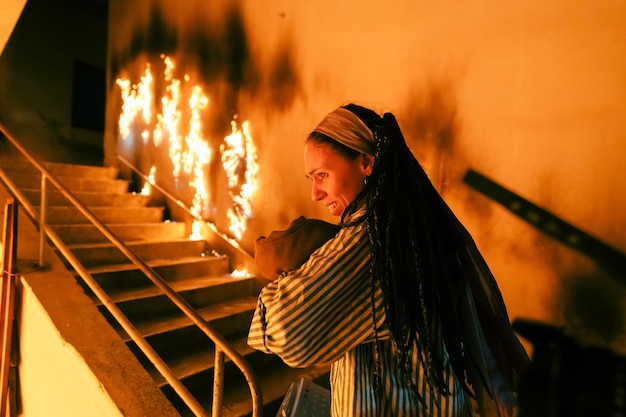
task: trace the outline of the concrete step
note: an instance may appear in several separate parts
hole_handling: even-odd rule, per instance
[[[206,255],[204,256],[180,257],[170,260],[157,260],[148,262],[149,266],[160,276],[169,282],[194,278],[210,276],[214,277],[227,275],[230,271],[229,259],[225,256]],[[152,285],[152,281],[135,265],[131,263],[106,265],[96,268],[90,268],[89,272],[103,289],[112,293],[128,290],[142,288]]]
[[[168,314],[146,315],[139,317],[133,317],[133,322],[136,328],[157,352],[164,357],[170,357],[177,352],[183,352],[193,347],[209,342],[208,338],[183,312],[171,310]],[[244,296],[197,309],[197,313],[218,332],[226,337],[247,332],[257,302],[257,298],[253,296],[242,297]],[[117,325],[113,325],[127,343],[133,343],[125,331]],[[101,310],[107,316],[108,312],[101,306]],[[120,306],[123,312],[125,307]]]
[[[169,358],[164,358],[176,376],[182,380],[208,371],[214,369],[215,357],[215,351],[214,346],[207,345],[194,350],[190,349],[186,350],[184,355],[179,354]],[[233,348],[244,357],[253,355],[258,352],[247,344],[247,336],[241,335],[229,340]],[[161,374],[153,367],[147,366],[149,372],[157,385],[162,388],[168,384]],[[230,361],[229,357],[225,357],[225,361]]]
[[[245,295],[254,295],[258,293],[257,281],[250,278],[237,278],[230,275],[226,272],[223,276],[205,276],[181,279],[169,280],[163,277],[166,282],[193,307],[199,308]],[[114,302],[119,305],[131,305],[135,307],[145,303],[142,311],[157,310],[164,313],[168,307],[165,302],[168,298],[163,294],[162,290],[154,285],[150,284],[145,286],[129,289],[117,289],[109,291],[109,295]]]
[[[212,305],[229,301],[245,296],[256,296],[259,290],[257,281],[250,278],[234,278],[230,276],[218,277],[205,276],[169,282],[170,286],[192,307],[196,309],[201,309]],[[141,288],[121,291],[110,291],[109,295],[125,314],[132,319],[140,319],[145,316],[152,318],[159,316],[168,317],[172,314],[176,314],[179,310],[163,292],[155,284]]]
[[[91,165],[69,164],[54,162],[41,162],[44,167],[48,170],[50,174],[56,177],[71,177],[84,178],[107,179],[114,179],[118,177],[119,171],[116,167],[108,167]],[[13,158],[1,157],[2,169],[9,173],[17,173],[21,172],[25,174],[34,175],[39,175],[39,171],[29,162],[21,155]]]
[[[126,192],[122,193],[109,193],[101,192],[81,191],[77,192],[71,191],[76,198],[87,207],[97,206],[142,207],[148,205],[151,196]],[[58,191],[53,189],[48,191],[47,202],[49,206],[60,206],[71,205],[68,199]],[[35,206],[40,206],[41,194],[39,187],[36,189],[22,189],[21,191],[31,204]]]
[[[119,171],[116,167],[110,167],[86,165],[57,163],[47,162],[43,164],[50,173],[56,177],[71,177],[101,179],[115,179],[118,177]]]
[[[76,177],[56,177],[56,179],[72,192],[78,192],[85,191],[106,193],[113,194],[121,194],[129,191],[129,185],[130,181],[121,179],[86,178]],[[22,189],[41,189],[41,178],[39,174],[31,174],[21,172],[17,173],[7,173],[16,186]],[[54,186],[50,184],[48,189],[55,190]]]
[[[163,222],[164,207],[89,207],[89,211],[99,219],[103,224],[125,224],[148,223],[158,223]],[[51,225],[68,224],[86,224],[91,222],[74,206],[51,206],[47,208],[47,223]]]
[[[186,224],[166,221],[165,222],[116,224],[106,224],[110,231],[114,233],[119,239],[125,242],[133,242],[163,240],[174,239],[181,239],[187,237]],[[109,241],[95,226],[90,224],[57,224],[51,225],[54,230],[65,244],[92,243],[104,243]]]
[[[145,262],[149,262],[159,260],[170,260],[188,257],[201,256],[208,251],[207,242],[185,239],[147,242],[133,242],[126,244],[135,254]],[[83,244],[67,245],[76,258],[87,268],[101,267],[112,264],[121,264],[129,262],[127,257],[120,252],[120,250],[110,243],[95,243],[93,244]]]

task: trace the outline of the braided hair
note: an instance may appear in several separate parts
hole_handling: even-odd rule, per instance
[[[455,241],[455,226],[458,222],[430,181],[427,175],[408,147],[395,117],[389,112],[380,117],[375,111],[353,104],[343,106],[358,116],[374,134],[376,150],[374,167],[365,187],[343,214],[342,220],[354,212],[364,198],[367,210],[362,222],[366,220],[371,248],[371,279],[373,288],[375,281],[382,288],[387,321],[394,345],[398,352],[400,368],[405,381],[419,397],[414,382],[418,376],[412,364],[412,351],[415,346],[419,347],[421,362],[430,387],[447,394],[447,388],[443,381],[443,346],[444,342],[454,372],[471,394],[471,387],[467,379],[467,356],[464,352],[462,329],[455,306],[455,298],[462,290],[460,279],[461,264],[459,245],[463,243]],[[354,159],[359,153],[338,144],[344,156]]]

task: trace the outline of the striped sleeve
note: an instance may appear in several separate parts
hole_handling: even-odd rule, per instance
[[[345,353],[362,343],[373,340],[372,299],[369,271],[370,254],[368,241],[364,224],[343,229],[333,238],[313,253],[307,262],[297,270],[287,274],[270,283],[261,291],[248,336],[249,345],[259,350],[280,356],[285,363],[293,367],[305,367],[317,364],[329,364],[340,358]],[[382,327],[385,319],[381,290],[375,292],[376,315],[378,327]]]

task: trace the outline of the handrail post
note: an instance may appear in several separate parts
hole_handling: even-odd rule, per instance
[[[46,238],[45,227],[47,220],[47,176],[42,171],[41,182],[40,209],[39,234],[39,249],[38,266],[43,266],[45,261],[44,256],[46,242]]]
[[[9,376],[11,364],[11,353],[13,342],[12,338],[13,334],[14,306],[15,299],[16,277],[14,273],[14,262],[16,254],[17,228],[17,207],[18,203],[12,198],[7,199],[4,223],[4,231],[2,241],[2,258],[0,261],[1,282],[0,305],[0,341],[1,358],[0,365],[0,415],[5,416],[8,407],[14,407],[16,404],[9,404]]]
[[[216,343],[215,348],[214,380],[213,393],[213,400],[211,413],[212,417],[221,417],[222,413],[224,383],[224,353]]]

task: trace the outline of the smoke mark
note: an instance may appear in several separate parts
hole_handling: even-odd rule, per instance
[[[251,60],[246,37],[245,29],[240,12],[237,10],[231,10],[227,19],[227,27],[225,35],[226,54],[226,58],[225,62],[228,68],[228,74],[227,79],[234,89],[244,88],[249,78],[246,76],[248,72],[247,69],[251,69],[250,74],[256,74],[254,68],[254,64]]]
[[[110,57],[109,63],[113,76],[116,77],[122,69],[126,68],[139,57],[147,56],[150,61],[156,61],[161,54],[170,54],[179,48],[179,41],[175,29],[167,23],[159,9],[155,7],[150,9],[148,22],[146,27],[134,30],[126,44],[126,47],[118,51]],[[123,32],[118,36],[126,36]]]
[[[301,94],[302,88],[294,57],[294,48],[290,33],[286,33],[274,51],[263,50],[264,55],[273,55],[264,69],[260,63],[259,57],[252,50],[240,4],[231,3],[220,10],[220,16],[207,16],[208,11],[200,10],[196,13],[186,14],[182,17],[170,16],[163,5],[154,2],[148,12],[149,16],[144,22],[132,29],[131,33],[120,32],[119,36],[129,36],[126,42],[115,41],[119,46],[110,57],[111,77],[116,78],[121,71],[133,66],[138,59],[156,62],[162,54],[175,57],[178,66],[186,71],[193,69],[205,84],[213,102],[212,108],[216,109],[215,121],[226,120],[221,127],[225,130],[229,129],[228,122],[234,114],[241,111],[241,92],[253,102],[261,101],[268,110],[283,112],[289,109]],[[125,15],[135,15],[129,6],[125,11]]]
[[[302,88],[300,78],[296,69],[296,65],[293,53],[295,49],[289,40],[291,38],[285,38],[282,42],[271,66],[269,78],[269,84],[270,102],[272,107],[285,112],[301,94]]]
[[[409,145],[439,191],[443,193],[448,182],[448,177],[451,173],[449,167],[458,166],[459,155],[455,153],[455,146],[460,130],[460,122],[458,115],[456,91],[453,81],[443,78],[433,78],[423,84],[411,94],[400,116],[403,130],[406,134]]]

